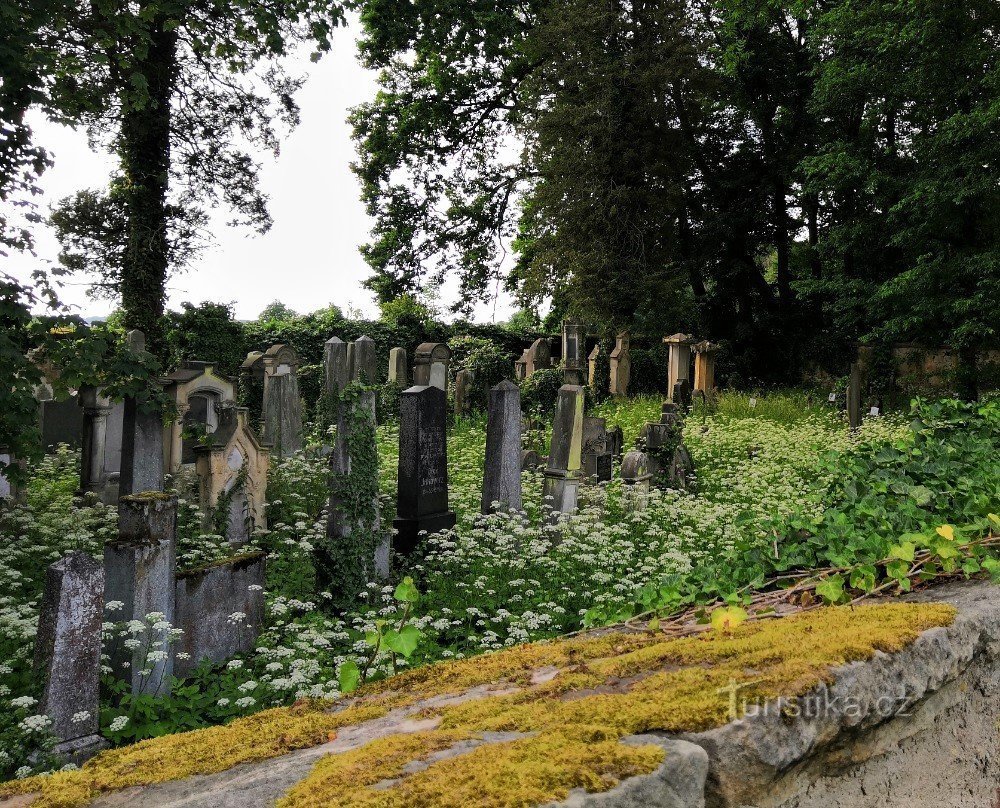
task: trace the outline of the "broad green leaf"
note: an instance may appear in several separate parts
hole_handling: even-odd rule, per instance
[[[360,683],[360,671],[356,663],[351,660],[346,660],[340,667],[338,674],[339,689],[341,693],[348,694],[353,693],[358,687]]]
[[[394,630],[390,630],[385,633],[384,638],[385,645],[391,650],[401,655],[405,658],[409,658],[413,653],[422,635],[419,629],[411,625],[407,625],[398,631]]]
[[[844,590],[844,581],[842,575],[836,574],[826,578],[816,586],[816,594],[829,604],[836,604],[845,600],[846,596]]]
[[[411,577],[407,576],[397,585],[394,596],[397,601],[409,603],[414,603],[418,601],[420,594]]]

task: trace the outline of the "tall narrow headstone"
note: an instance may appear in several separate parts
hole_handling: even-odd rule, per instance
[[[100,708],[99,689],[101,670],[101,641],[104,599],[104,570],[102,564],[84,552],[76,551],[47,567],[35,646],[34,672],[44,681],[39,711],[52,719],[50,731],[59,740],[52,753],[78,764],[107,746],[100,732],[99,712]]]
[[[444,391],[435,386],[417,385],[402,392],[400,399],[400,446],[398,466],[398,498],[397,517],[392,524],[396,530],[395,547],[404,554],[411,551],[419,544],[421,532],[432,533],[452,528],[456,520],[455,513],[448,508],[448,487],[446,419],[447,397]]]
[[[140,402],[130,396],[124,401],[122,436],[121,471],[118,493],[126,495],[147,491],[162,491],[164,472],[164,431],[161,412],[146,402]],[[134,330],[129,332],[127,338],[129,349],[136,354],[145,353],[145,339],[142,331]]]
[[[350,369],[347,358],[347,343],[335,336],[327,340],[324,344],[324,393],[338,399],[350,380]]]
[[[78,396],[79,402],[83,409],[83,421],[80,484],[81,493],[90,492],[102,497],[107,484],[106,467],[106,459],[109,417],[112,411],[112,401],[103,395],[102,389],[91,386],[86,386],[80,389]]]
[[[494,509],[494,503],[500,503],[501,508],[518,511],[522,506],[521,470],[523,465],[521,449],[521,424],[520,389],[509,380],[504,380],[490,390],[488,408],[487,434],[483,489],[481,505],[482,514],[491,513]]]
[[[288,345],[276,344],[263,353],[261,358],[264,373],[263,402],[264,442],[272,445],[277,457],[287,457],[302,448],[302,407],[297,378],[298,356]]]
[[[664,343],[668,344],[669,348],[668,373],[668,401],[677,403],[674,398],[678,381],[684,380],[690,382],[691,345],[696,341],[692,336],[681,333],[677,333],[663,339]]]
[[[847,393],[847,406],[849,423],[850,429],[856,429],[860,427],[862,422],[861,406],[862,404],[862,377],[860,364],[856,362],[851,364],[849,381]]]
[[[467,415],[470,407],[469,396],[471,392],[473,380],[473,376],[472,372],[462,368],[455,376],[454,397],[454,410],[456,417]]]
[[[564,320],[562,334],[562,363],[564,371],[564,383],[573,386],[579,386],[584,384],[584,356],[586,336],[586,325]]]
[[[617,335],[615,348],[610,355],[610,393],[614,396],[627,396],[630,379],[630,336],[628,332],[623,332]]]
[[[377,369],[376,346],[373,339],[365,335],[360,337],[353,344],[353,361],[351,369],[352,381],[370,386],[378,385]]]
[[[447,390],[449,367],[451,352],[450,348],[444,343],[422,343],[417,347],[414,357],[414,369],[413,376],[414,386],[434,386],[443,391]]]
[[[518,381],[522,381],[526,379],[528,375],[527,370],[529,349],[525,349],[519,359],[515,361],[515,377]]]
[[[718,345],[709,341],[703,341],[693,345],[694,357],[694,391],[707,396],[715,390],[715,356],[719,349]]]
[[[561,514],[570,514],[576,511],[581,473],[585,392],[583,386],[566,384],[561,387],[558,394],[552,432],[550,452],[546,466],[542,501],[552,507],[551,518],[555,522]]]
[[[597,342],[588,357],[588,384],[595,393],[597,393],[598,375],[598,366],[601,356],[601,341]]]
[[[121,609],[108,614],[108,621],[117,623],[139,621],[145,625],[144,630],[128,637],[114,636],[107,648],[113,673],[130,683],[133,695],[145,694],[162,695],[167,692],[172,669],[167,633],[148,624],[146,616],[153,613],[161,614],[167,623],[174,624],[177,496],[153,492],[121,497],[119,504],[119,534],[116,540],[106,542],[104,552],[105,589],[104,594],[105,604],[122,603]],[[134,649],[125,643],[130,637],[139,641]]]
[[[643,510],[647,507],[650,488],[650,482],[652,475],[649,468],[649,460],[645,453],[637,450],[633,450],[625,454],[622,462],[621,477],[625,486],[626,503],[634,510]]]
[[[406,348],[398,347],[390,349],[389,362],[389,375],[388,379],[389,383],[401,388],[405,388],[409,386],[409,372]]]

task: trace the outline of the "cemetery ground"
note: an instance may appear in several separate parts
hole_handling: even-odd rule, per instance
[[[336,595],[319,589],[313,551],[325,540],[329,461],[320,447],[331,439],[313,426],[302,449],[274,464],[268,486],[268,525],[240,552],[267,552],[265,620],[253,651],[219,665],[203,664],[159,693],[134,695],[106,674],[101,704],[100,731],[113,746],[217,724],[281,705],[298,705],[302,726],[278,728],[291,747],[305,744],[295,734],[335,733],[344,716],[325,723],[306,700],[337,700],[356,690],[375,694],[386,677],[442,660],[457,660],[627,620],[650,629],[634,642],[645,648],[681,612],[715,628],[770,632],[755,621],[776,609],[851,602],[868,594],[896,594],[934,579],[996,572],[992,551],[1000,486],[1000,402],[918,401],[911,412],[868,417],[856,432],[849,429],[843,413],[797,391],[756,397],[723,392],[711,408],[696,406],[686,420],[684,436],[698,469],[695,490],[652,489],[646,509],[634,508],[620,480],[582,487],[580,509],[558,525],[549,522],[540,472],[523,471],[524,512],[480,516],[486,416],[460,417],[448,428],[449,504],[459,517],[455,530],[428,537],[417,554],[395,558],[390,580],[371,580],[346,611],[332,608]],[[0,774],[20,778],[50,770],[46,718],[35,711],[40,687],[30,665],[46,565],[73,549],[99,555],[118,530],[116,509],[97,503],[73,503],[79,480],[79,456],[64,448],[32,467],[26,505],[0,515],[0,700]],[[203,568],[233,554],[224,536],[206,533],[197,506],[180,495],[176,554],[180,569]],[[882,621],[830,625],[833,635],[875,632],[871,648],[893,647],[920,628],[947,622],[943,613],[903,610]],[[606,400],[595,412],[623,429],[626,448],[660,412],[660,398]],[[382,518],[388,525],[395,505],[399,426],[391,421],[377,427]],[[603,746],[596,744],[594,754],[616,756],[614,765],[588,764],[620,776],[652,770],[650,752],[614,752],[616,734]],[[393,741],[425,754],[458,742],[483,722],[457,721],[451,734]],[[106,622],[105,633],[123,635],[139,647],[165,622],[161,614],[127,625]],[[271,713],[263,714],[248,730],[266,747]],[[548,423],[525,438],[545,454]],[[474,665],[468,669],[469,687],[489,681]],[[236,612],[228,618],[237,629],[249,616]],[[423,683],[420,697],[433,697],[434,684]],[[495,658],[520,665],[509,650]],[[332,784],[344,773],[327,772]]]

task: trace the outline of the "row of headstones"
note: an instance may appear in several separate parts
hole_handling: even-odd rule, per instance
[[[205,659],[218,663],[254,648],[264,616],[264,553],[251,553],[178,576],[176,569],[176,497],[155,492],[122,497],[119,503],[119,536],[105,545],[103,563],[82,552],[74,552],[48,567],[35,648],[35,670],[44,683],[39,710],[51,718],[51,731],[59,741],[54,753],[79,763],[105,746],[99,732],[99,688],[102,650],[108,655],[113,673],[128,683],[132,694],[164,695],[172,676],[185,676]],[[106,620],[117,626],[106,642],[102,642],[102,625]],[[181,629],[179,637],[171,637],[170,628]]]
[[[563,370],[564,383],[581,386],[584,382],[584,369],[586,365],[588,384],[594,389],[597,384],[597,366],[601,359],[602,347],[599,342],[588,355],[585,363],[583,356],[586,340],[586,325],[568,320],[562,323],[561,348],[562,359],[560,365]],[[630,338],[628,332],[622,332],[617,337],[615,346],[608,358],[610,369],[609,391],[612,395],[623,396],[627,394],[630,378]],[[546,338],[539,338],[532,343],[515,363],[515,378],[520,381],[530,378],[536,371],[553,367],[551,342]]]

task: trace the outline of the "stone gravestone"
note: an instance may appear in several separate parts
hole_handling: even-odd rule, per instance
[[[598,366],[601,356],[601,341],[597,342],[588,357],[588,384],[594,393],[597,394],[598,374]]]
[[[849,423],[850,429],[857,429],[861,426],[862,420],[861,408],[862,402],[862,377],[860,364],[856,362],[851,364],[849,382],[847,392],[847,406]]]
[[[549,455],[545,471],[543,491],[543,503],[551,506],[550,521],[558,521],[561,514],[571,514],[576,511],[581,473],[585,392],[581,385],[563,385],[558,393]]]
[[[679,404],[674,397],[678,391],[675,386],[682,380],[688,381],[688,390],[690,390],[690,378],[691,346],[695,341],[693,337],[682,333],[678,333],[662,339],[664,343],[668,344],[669,348],[668,373],[668,401]]]
[[[463,369],[455,375],[454,398],[454,411],[456,417],[468,415],[470,407],[469,396],[471,392],[473,380],[473,375],[471,371]]]
[[[324,393],[334,400],[338,400],[341,394],[350,381],[350,368],[347,355],[349,345],[334,335],[324,343],[324,355],[323,359],[324,373]]]
[[[106,648],[113,674],[131,684],[132,694],[165,695],[172,672],[172,659],[165,633],[152,628],[145,619],[148,614],[159,613],[170,624],[174,624],[177,496],[158,493],[122,497],[119,502],[119,534],[117,539],[106,542],[104,552],[104,604],[123,603],[122,609],[108,613],[107,619],[118,624],[136,620],[146,624],[144,632],[135,636],[140,642],[137,648],[129,649],[117,630]],[[150,651],[163,657],[149,661],[147,655]]]
[[[610,481],[612,477],[613,456],[608,448],[608,438],[605,418],[585,417],[583,421],[583,445],[581,459],[583,475],[589,478],[593,478],[598,482]]]
[[[526,348],[519,359],[515,361],[515,378],[519,381],[524,381],[527,377],[527,370],[529,349]]]
[[[448,508],[448,481],[446,431],[447,399],[445,392],[435,386],[417,385],[402,392],[400,400],[400,443],[398,469],[398,498],[397,517],[392,524],[396,530],[396,549],[404,553],[412,551],[420,541],[418,534],[422,531],[432,533],[452,528],[456,521],[455,513]]]
[[[101,563],[85,553],[77,551],[48,566],[36,638],[34,663],[35,673],[44,682],[39,711],[52,719],[50,731],[59,740],[52,753],[79,764],[108,745],[100,734],[99,713],[99,689],[101,670],[101,641],[104,599],[104,570]]]
[[[564,372],[564,383],[573,386],[580,386],[584,384],[583,354],[585,349],[586,333],[586,327],[582,324],[564,320],[562,335],[562,361]]]
[[[302,407],[297,378],[298,356],[288,345],[276,344],[265,351],[259,360],[263,367],[263,404],[262,411],[264,427],[263,433],[264,443],[273,446],[277,457],[287,457],[302,448]]]
[[[520,463],[522,471],[535,471],[546,462],[546,458],[539,454],[538,450],[529,449],[521,450],[521,459]]]
[[[649,469],[649,459],[645,452],[634,450],[627,453],[622,460],[621,477],[625,487],[626,502],[635,510],[643,510],[647,507],[650,488],[650,482],[652,475]]]
[[[616,426],[607,431],[607,448],[612,457],[619,457],[622,455],[624,446],[624,434],[621,426]]]
[[[444,343],[422,343],[417,347],[414,357],[414,365],[413,380],[415,386],[434,386],[443,391],[447,390],[451,352],[450,348]]]
[[[376,355],[376,346],[374,340],[368,336],[364,335],[351,344],[353,351],[353,360],[351,364],[351,376],[352,382],[373,386],[378,384],[378,365]]]
[[[630,351],[630,336],[628,332],[623,332],[617,335],[615,347],[610,355],[610,392],[612,396],[626,396],[628,391],[631,370]]]
[[[168,473],[176,475],[181,471],[182,466],[196,462],[195,449],[204,435],[212,433],[218,426],[218,411],[225,405],[230,405],[235,401],[236,389],[234,381],[214,372],[214,363],[198,361],[187,361],[165,377],[164,391],[174,406],[177,415],[166,430],[165,445],[167,458],[166,469]]]
[[[0,447],[0,499],[16,500],[17,496],[17,492],[16,488],[9,478],[4,474],[4,470],[15,462],[15,458],[7,447]]]
[[[92,386],[85,386],[80,389],[78,396],[79,403],[82,408],[82,440],[80,486],[80,493],[93,493],[102,498],[108,482],[106,470],[106,462],[109,420],[112,410],[112,402],[103,395],[103,390]]]
[[[120,495],[129,495],[149,491],[162,491],[164,472],[164,432],[162,414],[157,410],[129,396],[124,402],[122,432],[121,466],[119,489]],[[134,353],[139,354],[145,352],[145,339],[142,331],[134,330],[127,333],[128,348]]]
[[[694,391],[700,393],[707,398],[715,389],[715,356],[719,349],[718,345],[709,341],[700,341],[693,346],[694,356]]]
[[[671,402],[675,404],[680,408],[685,410],[692,404],[692,394],[689,379],[680,379],[674,385],[672,389]]]
[[[521,451],[521,424],[520,389],[508,379],[491,388],[489,396],[486,449],[481,509],[484,514],[493,512],[495,503],[499,503],[501,508],[518,511],[522,508],[521,470],[524,466]]]
[[[536,370],[547,369],[551,367],[551,349],[548,339],[544,338],[540,338],[535,340],[527,350],[524,356],[525,366],[525,378],[530,377]]]
[[[401,388],[405,388],[409,386],[409,374],[407,357],[407,353],[405,349],[401,347],[395,347],[390,350],[389,361],[389,374],[388,379],[389,383]]]

